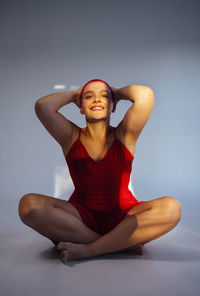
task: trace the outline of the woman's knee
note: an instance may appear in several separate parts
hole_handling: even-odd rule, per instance
[[[21,217],[22,222],[26,216],[32,211],[34,210],[34,213],[36,209],[40,209],[44,206],[44,202],[39,196],[39,195],[33,193],[29,193],[22,196],[22,197],[19,202],[18,207],[18,212],[20,219]]]
[[[165,196],[164,199],[163,206],[165,210],[169,217],[170,222],[177,224],[181,219],[182,215],[182,209],[181,205],[178,200],[171,196]]]

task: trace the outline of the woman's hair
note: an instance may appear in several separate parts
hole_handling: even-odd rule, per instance
[[[109,88],[111,92],[112,96],[113,103],[114,101],[114,94],[112,89],[109,85],[108,83],[103,80],[99,79],[93,79],[89,81],[85,83],[85,84],[82,89],[80,96],[81,105],[82,107],[82,97],[83,91],[87,84],[88,84],[94,81],[99,81],[105,83]]]

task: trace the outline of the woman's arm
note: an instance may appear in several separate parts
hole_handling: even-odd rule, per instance
[[[41,98],[36,101],[35,106],[35,112],[37,116],[43,125],[55,140],[60,144],[62,148],[66,147],[72,139],[73,131],[78,127],[74,123],[61,114],[58,110],[62,107],[72,102],[76,104],[79,108],[80,104],[80,100],[79,96],[80,94],[81,88],[74,91],[57,92],[50,94]]]
[[[152,88],[142,85],[129,85],[121,88],[117,88],[111,87],[114,93],[114,98],[115,96],[116,102],[117,102],[121,100],[128,100],[132,102],[139,99],[143,97],[145,91]]]
[[[118,89],[112,88],[116,97],[116,101],[123,100],[128,100],[134,103],[129,107],[126,113],[119,125],[122,133],[123,133],[124,137],[128,138],[132,141],[136,142],[141,132],[148,120],[151,114],[152,110],[154,106],[154,92],[150,87],[142,85],[130,85]]]
[[[35,106],[43,105],[50,110],[55,111],[57,111],[62,107],[72,102],[75,103],[80,109],[80,100],[79,96],[82,88],[81,86],[80,88],[74,91],[70,91],[58,92],[47,95],[43,97],[42,97],[36,101]]]

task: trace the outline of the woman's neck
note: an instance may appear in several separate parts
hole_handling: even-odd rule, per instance
[[[85,136],[86,136],[90,139],[95,141],[96,140],[106,140],[108,137],[112,128],[109,124],[107,124],[99,122],[100,123],[90,124],[92,123],[87,123],[87,128],[86,126],[84,133],[85,131]]]

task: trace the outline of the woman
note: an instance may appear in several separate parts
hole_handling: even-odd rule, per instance
[[[60,145],[64,154],[75,188],[73,193],[68,201],[40,194],[30,193],[23,196],[19,203],[19,216],[24,223],[52,241],[60,252],[62,261],[92,257],[105,253],[109,253],[121,250],[129,250],[138,254],[143,254],[143,245],[167,233],[177,225],[181,218],[181,205],[176,199],[170,196],[164,196],[148,201],[138,201],[128,188],[132,164],[136,147],[136,142],[152,111],[154,104],[154,94],[151,88],[143,85],[130,85],[118,89],[110,86],[104,81],[99,79],[93,79],[75,91],[61,92],[51,94],[41,98],[35,103],[35,110],[39,119],[48,131]],[[63,116],[58,110],[65,105],[74,102],[86,120],[86,128],[81,128]],[[128,100],[132,102],[124,117],[116,127],[110,126],[110,118],[111,112],[115,112],[116,106],[120,100]]]

